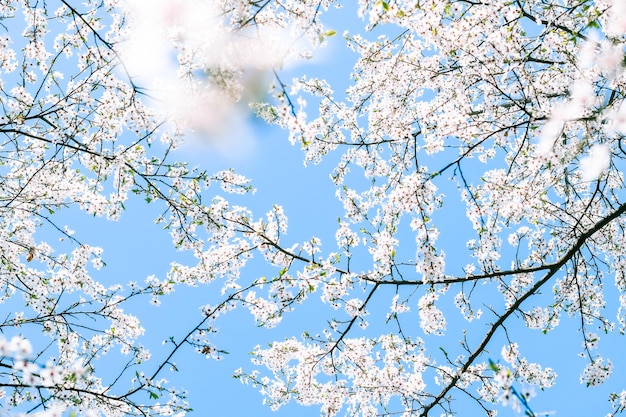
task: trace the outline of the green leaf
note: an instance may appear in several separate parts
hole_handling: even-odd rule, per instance
[[[332,37],[336,35],[336,31],[331,29],[332,30],[327,30],[324,34],[325,37]]]
[[[386,2],[382,0],[380,0],[376,2],[375,6],[381,6],[384,12],[387,12],[389,9],[389,4]]]

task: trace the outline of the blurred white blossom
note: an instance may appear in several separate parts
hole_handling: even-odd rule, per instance
[[[582,173],[582,179],[585,181],[590,181],[595,180],[609,167],[611,159],[610,149],[606,144],[594,145],[589,151],[589,155],[581,159],[580,166]]]

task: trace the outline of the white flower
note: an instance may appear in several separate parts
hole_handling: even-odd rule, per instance
[[[588,156],[584,157],[580,162],[580,166],[582,173],[582,179],[585,181],[591,181],[595,180],[609,167],[611,159],[610,149],[607,145],[601,144],[603,145],[596,145],[591,148]]]
[[[59,384],[63,382],[63,377],[61,368],[52,364],[53,363],[47,363],[45,368],[40,371],[40,376],[42,385],[50,387]]]
[[[626,134],[626,102],[622,102],[621,106],[616,110],[612,110],[607,112],[607,118],[609,122],[609,128],[611,133],[615,132],[621,134]]]
[[[516,412],[520,412],[520,404],[519,399],[515,396],[510,388],[506,388],[501,394],[498,399],[501,403],[505,407],[510,405]]]
[[[439,295],[433,292],[428,292],[420,298],[418,304],[420,321],[420,325],[423,331],[427,334],[433,334],[442,335],[446,328],[446,320],[442,311],[435,306],[435,302],[439,297]]]
[[[545,156],[549,155],[552,151],[556,140],[561,133],[563,128],[563,121],[558,118],[553,118],[548,121],[544,126],[541,132],[540,137],[539,143],[536,150],[538,156]]]
[[[604,358],[599,358],[592,362],[587,365],[583,371],[581,376],[580,381],[588,386],[595,386],[603,383],[610,375],[612,371],[613,366],[611,361],[607,359],[606,364],[604,362]]]
[[[622,0],[613,0],[612,5],[609,16],[610,16],[606,29],[608,34],[615,36],[620,36],[626,34],[626,3]]]
[[[13,371],[21,372],[22,382],[27,385],[33,385],[35,382],[35,378],[34,374],[39,371],[39,367],[31,362],[25,359],[16,360],[13,366]]]
[[[32,352],[32,347],[30,342],[26,339],[20,336],[13,336],[9,344],[9,350],[14,353],[16,358],[22,358],[29,357]]]
[[[504,368],[500,368],[494,377],[494,381],[498,387],[507,390],[509,390],[512,384],[513,380],[511,372],[506,368],[502,367]]]
[[[0,356],[9,356],[10,354],[10,345],[9,343],[4,337],[0,336]]]
[[[527,402],[532,398],[536,396],[536,392],[534,387],[532,386],[524,386],[521,391],[520,394]]]
[[[622,61],[624,57],[623,47],[618,45],[614,45],[609,42],[603,42],[601,50],[599,55],[597,59],[598,64],[603,73],[607,75],[613,75],[620,69]]]
[[[569,115],[573,118],[581,117],[584,110],[593,104],[597,99],[597,97],[590,82],[586,80],[577,80],[573,86],[572,89],[569,106]]]
[[[501,352],[503,359],[507,362],[511,364],[516,361],[519,355],[518,344],[516,343],[511,343],[511,344],[503,346]]]

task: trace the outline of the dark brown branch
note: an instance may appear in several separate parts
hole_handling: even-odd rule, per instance
[[[557,262],[547,265],[548,271],[546,275],[538,281],[524,294],[513,303],[492,325],[482,341],[459,370],[452,378],[448,384],[431,403],[424,407],[423,411],[420,413],[420,417],[426,417],[432,408],[439,404],[456,385],[461,377],[478,358],[486,348],[499,327],[503,325],[507,319],[519,309],[523,302],[532,296],[556,274],[566,263],[570,261],[586,242],[589,238],[606,226],[611,222],[626,213],[626,202],[615,211],[598,222],[579,237],[575,243]]]

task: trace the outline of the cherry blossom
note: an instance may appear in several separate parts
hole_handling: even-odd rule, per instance
[[[579,383],[588,387],[604,384],[618,367],[603,351],[609,334],[626,329],[624,135],[626,131],[625,8],[622,0],[554,3],[509,1],[361,0],[354,4],[327,0],[223,0],[40,2],[16,0],[0,4],[0,105],[1,275],[0,302],[19,306],[1,321],[2,405],[16,415],[62,416],[185,415],[191,408],[184,391],[167,382],[177,355],[193,352],[210,359],[221,359],[227,350],[215,336],[221,317],[237,307],[249,312],[257,326],[280,330],[283,319],[306,303],[315,309],[314,322],[302,322],[302,331],[250,349],[252,362],[235,371],[235,377],[259,390],[273,410],[293,401],[331,416],[495,414],[503,405],[536,416],[528,404],[537,387],[547,396],[558,378],[549,360],[528,360],[533,345],[520,331],[548,336],[564,322],[575,324],[582,347]],[[209,135],[242,108],[285,130],[285,146],[301,147],[303,164],[325,169],[341,211],[328,225],[305,224],[296,234],[281,190],[271,190],[276,201],[257,211],[254,181],[231,168],[212,173],[177,160],[177,148],[192,136]],[[77,219],[85,214],[99,221],[118,221],[137,203],[157,210],[154,229],[169,236],[171,260],[167,269],[122,281],[107,274],[108,253]],[[197,308],[197,321],[183,324],[185,336],[164,340],[165,358],[143,344],[142,308],[160,308],[183,286],[201,287],[215,297]],[[345,47],[350,64],[341,82],[312,67],[294,66],[317,56],[331,43]],[[626,396],[620,387],[606,401],[614,416],[626,409]],[[355,19],[343,28],[333,14],[351,12]],[[114,378],[103,378],[101,371],[111,362]],[[500,351],[501,362],[489,357]]]

